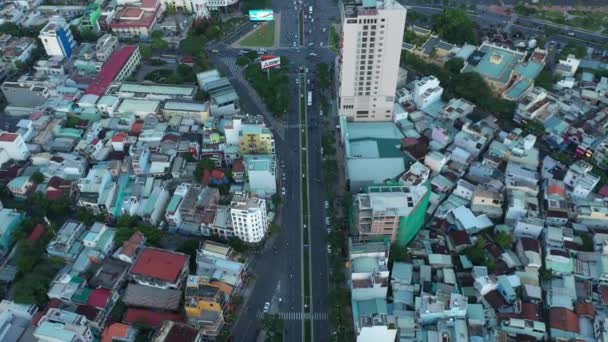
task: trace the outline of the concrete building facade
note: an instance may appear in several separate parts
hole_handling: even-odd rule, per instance
[[[342,11],[342,39],[337,64],[339,72],[338,76],[339,114],[355,121],[387,121],[391,120],[396,87],[398,78],[401,49],[405,24],[406,10],[403,6],[392,0],[386,1],[364,1],[362,5],[358,5],[351,1],[346,1]]]

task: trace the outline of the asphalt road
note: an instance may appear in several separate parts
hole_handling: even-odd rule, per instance
[[[309,221],[310,235],[309,246],[303,246],[301,221],[300,164],[298,149],[300,140],[298,89],[296,82],[298,68],[302,66],[309,70],[308,76],[314,89],[314,72],[316,63],[325,62],[332,66],[336,56],[327,47],[330,26],[333,19],[339,17],[339,10],[335,1],[309,0],[295,3],[288,1],[274,1],[274,10],[281,13],[281,30],[279,48],[269,50],[271,54],[287,57],[292,65],[289,89],[292,99],[288,113],[283,122],[274,120],[257,95],[243,78],[242,71],[235,63],[238,51],[227,45],[239,37],[232,36],[229,41],[206,47],[210,49],[218,49],[219,53],[211,54],[212,61],[223,74],[228,76],[240,97],[243,113],[263,114],[268,120],[275,134],[275,145],[278,159],[286,166],[279,173],[285,172],[285,182],[281,181],[287,192],[282,201],[281,216],[282,233],[275,238],[271,238],[264,249],[254,257],[253,264],[256,276],[254,287],[244,306],[243,311],[233,328],[233,338],[235,342],[255,341],[262,326],[260,319],[263,315],[263,308],[266,301],[271,303],[270,313],[278,313],[284,321],[284,338],[287,342],[304,340],[303,329],[304,318],[302,278],[302,248],[310,248],[311,315],[313,326],[313,341],[325,341],[329,339],[328,308],[328,298],[327,255],[325,237],[325,186],[317,180],[321,180],[321,130],[318,125],[320,104],[316,92],[313,98],[313,105],[308,108],[309,124],[306,128],[308,132],[309,168]],[[306,12],[304,46],[298,46],[298,10]],[[309,15],[309,6],[313,6],[314,24]],[[318,56],[309,56],[312,51]]]

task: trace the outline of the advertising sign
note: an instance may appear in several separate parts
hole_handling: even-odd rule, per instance
[[[259,10],[251,10],[249,11],[249,15],[250,21],[273,21],[274,19],[274,15],[273,10],[269,9],[263,9]]]
[[[261,66],[262,70],[266,70],[271,68],[280,66],[280,56],[262,56],[261,60],[260,58]]]

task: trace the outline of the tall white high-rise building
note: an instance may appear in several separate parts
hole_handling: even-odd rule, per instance
[[[338,57],[339,103],[339,114],[345,116],[350,120],[359,121],[391,121],[393,106],[399,71],[399,66],[406,15],[406,9],[394,0],[346,0],[342,12],[342,35],[341,50]]]
[[[73,49],[77,46],[68,24],[65,19],[59,16],[54,16],[44,27],[40,32],[38,37],[39,37],[43,45],[48,56],[62,56],[68,59],[72,56]]]
[[[266,206],[266,200],[245,194],[234,196],[231,203],[231,218],[235,236],[247,243],[256,243],[262,241],[268,229],[268,224]]]

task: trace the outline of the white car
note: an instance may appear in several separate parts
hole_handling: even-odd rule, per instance
[[[330,208],[329,207],[329,202],[327,201],[324,202],[325,208],[326,209]]]
[[[281,191],[281,193],[283,196],[286,195],[286,190],[284,186]]]
[[[330,219],[331,218],[327,217],[325,219],[325,224],[328,226],[331,224]]]
[[[266,302],[264,305],[263,311],[264,313],[268,313],[270,309],[270,305],[271,306],[269,302]]]

